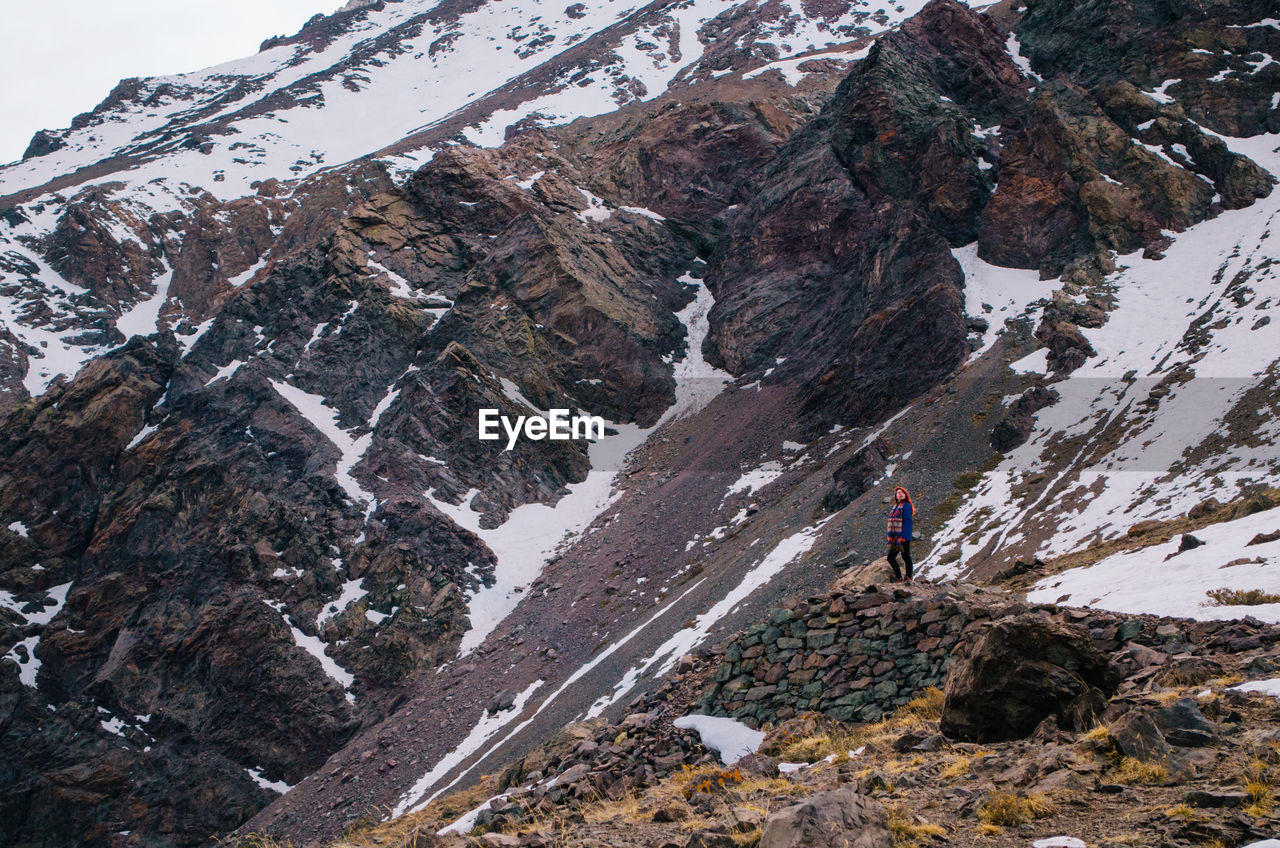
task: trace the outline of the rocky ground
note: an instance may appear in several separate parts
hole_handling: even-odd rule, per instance
[[[671,720],[702,706],[717,671],[733,664],[722,652],[687,658],[678,675],[656,692],[633,703],[622,721],[568,726],[556,739],[463,793],[440,798],[418,814],[357,828],[336,846],[746,846],[1024,846],[1050,836],[1071,836],[1090,846],[1240,846],[1275,834],[1280,826],[1280,704],[1274,696],[1237,691],[1234,685],[1280,671],[1280,629],[1248,623],[1211,624],[1165,619],[1107,617],[1083,610],[1029,607],[997,592],[921,587],[891,590],[873,585],[838,589],[821,599],[828,603],[880,597],[876,606],[928,607],[959,590],[974,605],[991,604],[992,620],[970,625],[943,690],[928,688],[884,718],[870,723],[844,723],[816,710],[766,724],[759,752],[727,766],[690,731],[672,728]],[[835,644],[841,655],[857,637],[845,634]],[[452,823],[461,833],[435,834]]]
[[[300,840],[330,839],[377,808],[394,808],[494,714],[521,732],[470,749],[435,778],[444,786],[528,755],[569,720],[599,707],[614,719],[636,690],[655,689],[689,644],[724,641],[788,594],[825,588],[835,563],[872,557],[882,535],[880,489],[891,477],[922,493],[920,560],[938,540],[942,561],[984,578],[1021,568],[992,545],[962,545],[992,518],[956,512],[983,472],[1031,438],[1036,420],[1069,393],[1053,386],[1100,356],[1086,335],[1114,320],[1118,265],[1163,255],[1173,234],[1264,203],[1274,178],[1219,137],[1276,131],[1277,65],[1250,58],[1280,54],[1264,2],[1103,5],[1004,3],[986,15],[940,0],[870,45],[861,11],[844,44],[863,59],[822,63],[793,87],[780,69],[750,76],[766,58],[740,37],[772,27],[777,3],[736,10],[702,33],[708,60],[688,87],[559,127],[516,125],[502,147],[451,145],[410,172],[362,159],[297,180],[279,174],[235,199],[193,188],[162,215],[118,182],[39,197],[41,182],[3,200],[5,298],[14,313],[99,354],[77,374],[52,369],[63,348],[0,338],[0,634],[0,825],[21,845],[194,845],[243,825]],[[878,633],[834,668],[795,653],[837,644],[815,616],[861,612],[862,597],[841,610],[815,605],[763,629],[692,698],[754,722],[786,721],[810,709],[871,722],[943,679],[948,654],[976,617],[954,608],[910,631]],[[524,443],[510,453],[470,437],[478,407],[526,413],[530,404],[599,412],[628,434],[673,416],[629,457],[597,461],[581,446]],[[570,517],[574,532],[524,574],[498,574],[515,547],[494,536],[520,507],[566,504],[591,471],[617,477],[618,495]],[[1240,310],[1266,308],[1269,260],[1263,251],[1228,299]],[[1016,308],[984,301],[985,261],[1021,270]],[[121,106],[166,96],[140,84],[125,86],[75,131],[90,134]],[[483,633],[474,598],[497,585],[514,607]],[[308,27],[307,49],[346,35],[368,12]],[[656,755],[704,766],[706,754],[677,739]],[[929,658],[899,680],[896,654],[908,647]],[[1198,345],[1229,319],[1206,315],[1191,322]],[[1045,375],[1005,367],[1042,348]],[[1079,441],[1060,439],[1049,465],[1069,467]],[[24,167],[62,160],[51,135]],[[184,162],[217,142],[191,137]],[[805,3],[833,21],[843,4]],[[566,60],[592,65],[586,42]],[[1059,514],[1037,510],[1048,534]]]

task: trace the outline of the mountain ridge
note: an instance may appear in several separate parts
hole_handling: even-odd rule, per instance
[[[1240,355],[1270,339],[1274,134],[1235,139],[1177,104],[1185,87],[1198,111],[1242,121],[1275,90],[1276,67],[1245,60],[1276,38],[1254,2],[1171,18],[1100,16],[1108,37],[1151,44],[1152,67],[1058,73],[1102,50],[1091,36],[1059,40],[1039,29],[1064,3],[982,14],[939,0],[870,45],[854,24],[888,25],[856,4],[823,5],[802,22],[786,4],[737,4],[699,24],[707,75],[655,96],[631,86],[624,108],[558,125],[511,121],[502,145],[448,144],[426,161],[313,162],[229,199],[253,167],[209,190],[177,188],[181,165],[161,184],[101,185],[12,206],[0,237],[10,346],[0,505],[6,750],[17,751],[1,820],[22,837],[114,844],[192,844],[239,827],[307,839],[330,838],[373,807],[402,808],[498,765],[580,715],[617,711],[635,689],[651,689],[694,647],[737,630],[778,598],[827,586],[830,562],[875,558],[881,542],[879,486],[902,481],[918,494],[919,560],[929,576],[983,578],[1193,509],[1203,499],[1244,497],[1275,471],[1247,424],[1216,435],[1214,422],[1273,418],[1270,366]],[[523,443],[510,452],[472,440],[479,407],[522,414],[558,406],[606,416],[611,433],[597,444]],[[680,81],[681,12],[703,21],[703,4],[653,3],[612,26],[632,39],[655,14],[669,46],[640,51],[637,67]],[[270,45],[267,53],[356,42],[373,20],[411,29],[413,4],[381,3],[316,22],[315,42]],[[1156,427],[1165,440],[1137,475],[1120,476]],[[1223,574],[1243,590],[1268,579],[1256,563]],[[806,49],[824,31],[849,61]],[[1106,487],[1132,496],[1141,513],[1124,513]],[[1200,78],[1249,76],[1218,91]],[[1190,408],[1209,423],[1179,429]],[[1170,285],[1192,308],[1160,299]]]

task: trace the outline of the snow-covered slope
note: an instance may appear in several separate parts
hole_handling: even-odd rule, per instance
[[[1225,503],[1254,487],[1274,487],[1280,479],[1276,410],[1280,400],[1280,277],[1275,270],[1280,259],[1280,191],[1246,209],[1229,211],[1175,236],[1163,257],[1118,256],[1118,269],[1103,282],[1115,304],[1102,327],[1083,331],[1097,355],[1064,378],[1050,381],[1061,400],[1039,412],[1031,437],[988,472],[939,534],[927,571],[932,577],[955,577],[985,563],[1051,558],[1119,537],[1140,521],[1175,519],[1209,497]],[[1230,558],[1211,552],[1162,567],[1163,547],[1099,563],[1083,575],[1047,579],[1036,597],[1071,595],[1073,602],[1182,615],[1203,613],[1204,588],[1233,584],[1245,571],[1203,575],[1188,563],[1198,563],[1213,572]],[[1224,138],[1229,147],[1280,174],[1280,136],[1266,135],[1245,139]],[[1098,580],[1145,595],[1155,579],[1175,582],[1197,595],[1195,605],[1154,593],[1138,604],[1102,587]],[[1249,571],[1248,587],[1280,591],[1280,573],[1260,565]],[[1027,375],[1047,372],[1045,347],[1012,365]],[[1031,293],[1013,274],[1007,278],[1008,297]]]
[[[755,0],[591,0],[553,9],[533,0],[470,3],[393,0],[368,4],[311,21],[296,37],[268,40],[259,54],[191,73],[124,81],[95,109],[78,117],[70,128],[44,132],[25,160],[0,168],[0,358],[7,361],[26,392],[39,395],[58,375],[71,376],[90,358],[128,337],[176,325],[184,314],[203,322],[206,314],[167,286],[184,239],[178,221],[207,212],[232,227],[226,204],[257,193],[263,182],[284,181],[270,196],[287,197],[304,177],[374,155],[394,173],[409,173],[443,147],[462,141],[496,147],[516,122],[561,123],[601,113],[712,77],[757,76],[780,60],[788,60],[785,77],[794,86],[805,76],[790,58],[838,47],[894,26],[920,9],[922,0],[885,7],[863,0],[822,4],[760,3]],[[90,214],[106,232],[94,235],[111,250],[132,250],[134,263],[128,289],[109,298],[68,278],[49,242],[69,206],[96,188]],[[216,259],[210,271],[234,288],[262,267],[267,256],[251,255],[227,268]]]

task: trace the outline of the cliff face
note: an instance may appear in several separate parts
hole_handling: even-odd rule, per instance
[[[611,15],[578,3],[553,21],[528,23],[487,4],[376,3],[316,20],[233,72],[123,83],[102,105],[4,171],[0,256],[5,312],[0,470],[1,825],[17,844],[194,845],[245,823],[293,838],[331,835],[372,806],[406,807],[512,754],[581,712],[602,712],[667,672],[680,654],[784,591],[827,582],[813,562],[873,551],[881,535],[877,486],[896,473],[928,492],[920,523],[937,567],[990,568],[1021,514],[993,541],[978,502],[942,509],[953,477],[989,463],[991,444],[1064,452],[1010,460],[1041,475],[1000,490],[1052,522],[1043,458],[1071,485],[1070,441],[1034,424],[1055,402],[1110,403],[1109,387],[1047,389],[1101,356],[1088,337],[1124,305],[1123,263],[1157,260],[1184,231],[1239,210],[1268,215],[1273,177],[1232,136],[1276,132],[1276,66],[1250,57],[1280,51],[1279,32],[1248,2],[1182,9],[1045,2],[994,18],[936,0],[905,22],[852,4],[652,4]],[[385,68],[420,68],[424,84],[457,78],[459,56],[502,75],[470,101],[419,103],[435,124],[372,112],[359,149],[300,150],[346,118],[354,100],[411,86]],[[606,417],[611,434],[599,443],[521,442],[513,451],[475,438],[477,411],[488,406],[514,416],[560,406]],[[1237,308],[1265,312],[1266,242],[1247,247],[1254,288],[1232,294]],[[1022,377],[1004,366],[1041,346],[1045,374]],[[89,137],[119,123],[135,134],[111,149]],[[1212,350],[1217,318],[1186,328]],[[1002,420],[996,402],[1024,396]]]

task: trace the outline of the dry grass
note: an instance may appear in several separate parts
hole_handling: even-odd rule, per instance
[[[595,823],[613,820],[632,821],[638,821],[647,818],[640,793],[629,793],[619,800],[605,800],[589,806],[584,812],[585,821]]]
[[[255,832],[248,834],[240,844],[246,848],[291,848],[290,843],[282,842],[268,835]]]
[[[1280,594],[1269,593],[1260,589],[1240,590],[1225,588],[1220,588],[1206,591],[1209,600],[1205,602],[1205,606],[1232,606],[1243,605],[1248,606],[1265,604],[1280,603]]]
[[[1111,775],[1114,782],[1126,785],[1161,785],[1169,780],[1169,769],[1161,763],[1149,762],[1130,757],[1122,757]]]
[[[1127,832],[1125,833],[1115,834],[1105,838],[1101,844],[1107,848],[1114,846],[1132,846],[1147,845],[1149,841],[1149,836],[1135,832]]]
[[[813,763],[833,755],[838,763],[848,759],[849,752],[870,744],[885,743],[940,717],[944,698],[942,691],[931,687],[881,721],[864,725],[828,727],[815,734],[787,739],[768,753],[784,761]]]
[[[962,777],[971,772],[976,761],[985,757],[993,756],[995,752],[983,749],[963,753],[950,753],[947,757],[947,763],[939,773],[942,777],[954,779]]]
[[[1276,771],[1259,757],[1252,757],[1244,766],[1240,779],[1240,783],[1250,802],[1244,809],[1249,815],[1264,816],[1270,814],[1278,781]]]
[[[888,808],[888,825],[894,839],[895,848],[913,848],[920,846],[933,837],[947,837],[947,829],[913,814],[902,804],[894,804]]]
[[[1185,803],[1181,803],[1177,805],[1167,808],[1163,811],[1165,816],[1172,818],[1179,818],[1187,820],[1198,820],[1201,816],[1196,810]]]
[[[980,836],[998,836],[1003,834],[1004,829],[998,825],[983,822],[977,826],[976,831]]]
[[[1109,726],[1100,724],[1079,736],[1080,741],[1096,742],[1105,743],[1110,741],[1110,731]]]
[[[1057,807],[1044,793],[1036,793],[1026,796],[1016,795],[1003,792],[994,792],[986,799],[978,810],[978,817],[981,822],[1002,827],[1015,827],[1022,824],[1051,816],[1057,813]]]

